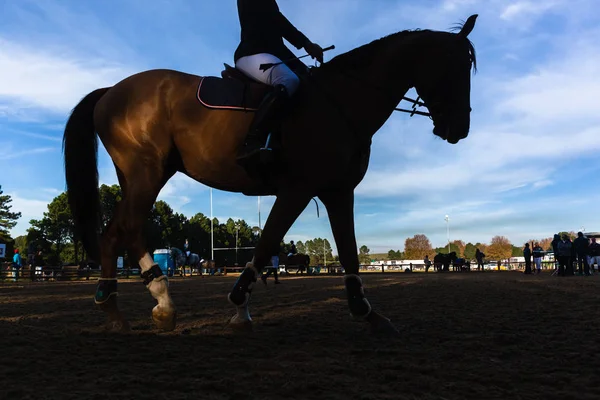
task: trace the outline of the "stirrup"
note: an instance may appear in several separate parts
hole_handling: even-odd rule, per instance
[[[256,148],[249,152],[237,157],[236,161],[241,164],[251,163],[252,164],[258,163],[263,164],[268,164],[274,161],[274,156],[272,148],[270,146],[271,137],[271,133],[269,133],[266,142],[263,146]]]
[[[272,135],[273,134],[269,133],[266,141],[264,147],[260,148],[259,151],[260,158],[260,162],[264,164],[270,163],[274,161],[274,157],[272,148],[270,147],[270,143]]]

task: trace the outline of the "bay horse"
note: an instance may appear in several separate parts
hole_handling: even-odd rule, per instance
[[[67,191],[76,231],[91,259],[101,262],[102,270],[94,300],[107,315],[107,327],[113,330],[130,329],[117,304],[116,255],[121,246],[126,248],[131,259],[139,262],[144,284],[157,302],[151,313],[156,326],[163,330],[173,330],[176,325],[176,309],[169,292],[168,281],[147,251],[143,230],[144,223],[162,187],[178,171],[212,188],[249,195],[275,195],[276,199],[252,258],[234,284],[227,298],[237,311],[230,321],[231,328],[247,328],[252,326],[248,305],[254,283],[289,229],[314,196],[325,204],[342,266],[350,315],[364,320],[373,332],[399,333],[391,321],[373,309],[365,296],[359,269],[354,221],[354,189],[361,182],[368,168],[372,137],[390,117],[409,89],[414,87],[433,121],[435,135],[453,145],[467,137],[470,129],[470,95],[471,71],[476,69],[475,50],[468,36],[473,29],[477,15],[471,15],[457,33],[426,30],[402,31],[382,38],[335,57],[331,61],[312,68],[309,77],[294,96],[289,110],[278,124],[281,132],[279,166],[271,168],[269,180],[251,174],[235,162],[237,151],[246,136],[253,113],[206,107],[198,104],[198,89],[204,77],[171,70],[151,70],[132,75],[113,86],[97,89],[85,96],[73,109],[65,127],[63,145]],[[98,137],[113,161],[123,196],[103,232],[101,227],[97,161]],[[308,153],[316,162],[304,162]]]

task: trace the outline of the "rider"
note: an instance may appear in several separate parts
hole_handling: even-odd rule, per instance
[[[280,11],[275,0],[237,0],[238,12],[241,28],[241,41],[234,54],[235,66],[248,76],[260,82],[274,87],[274,90],[267,95],[256,112],[245,141],[244,149],[237,159],[242,162],[257,154],[264,143],[267,128],[266,123],[279,112],[288,98],[294,94],[300,83],[298,76],[285,64],[279,64],[265,71],[260,69],[260,64],[275,63],[294,58],[294,54],[284,45],[283,37],[298,49],[304,48],[311,57],[323,63],[323,50],[319,45],[312,42],[302,33],[294,27]]]
[[[186,261],[185,265],[189,265],[189,260],[191,252],[190,251],[189,242],[187,238],[185,239],[184,248],[184,252],[186,257]]]
[[[291,241],[290,242],[290,250],[288,256],[289,257],[291,257],[297,254],[297,250],[293,240]]]

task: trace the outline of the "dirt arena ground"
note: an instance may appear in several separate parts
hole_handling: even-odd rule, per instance
[[[255,322],[254,333],[233,334],[224,323],[234,312],[224,299],[234,281],[233,277],[171,279],[171,292],[179,311],[178,329],[170,333],[155,332],[149,316],[154,300],[139,281],[121,281],[119,301],[133,328],[127,335],[103,332],[104,315],[92,304],[95,282],[0,283],[0,398],[9,399],[293,399],[600,399],[600,328],[599,323],[600,277],[575,277],[525,276],[516,272],[456,273],[452,274],[363,274],[372,306],[392,319],[401,331],[400,338],[371,337],[365,324],[352,321],[347,312],[341,277],[284,277],[281,285],[256,285],[251,308]]]

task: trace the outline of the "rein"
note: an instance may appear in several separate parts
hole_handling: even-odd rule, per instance
[[[420,100],[420,96],[414,99],[404,96],[401,98],[412,103],[411,110],[395,107],[393,111],[405,112],[410,114],[410,117],[414,116],[415,114],[432,118],[430,113],[417,110],[418,107],[426,107],[426,104]],[[260,70],[265,71],[276,66],[304,58],[310,55],[305,53],[305,55],[274,63],[266,63],[259,66]],[[364,83],[386,94],[390,94],[387,90],[379,86],[367,81],[360,77],[350,74],[346,71],[340,70],[340,72],[351,78]],[[335,45],[332,45],[323,49],[323,52],[335,49]]]

